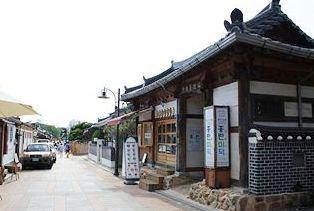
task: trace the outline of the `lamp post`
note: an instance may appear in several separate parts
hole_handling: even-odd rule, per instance
[[[111,92],[113,94],[115,101],[115,111],[117,111],[117,117],[119,117],[120,113],[120,87],[118,90],[118,99],[116,96],[113,91],[105,87],[104,88],[102,92],[102,95],[97,98],[108,99],[110,98],[107,95],[107,91]],[[118,168],[119,162],[119,122],[116,127],[117,131],[116,132],[115,152],[115,165],[114,174],[115,176],[119,176]]]

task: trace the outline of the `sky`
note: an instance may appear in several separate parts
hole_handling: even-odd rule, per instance
[[[270,2],[270,0],[189,0],[160,0],[156,1],[142,0],[49,0],[16,0],[14,1],[0,1],[0,90],[25,103],[32,105],[40,114],[39,116],[25,117],[24,121],[37,121],[58,126],[67,126],[71,120],[94,122],[99,118],[104,117],[114,110],[114,102],[113,98],[106,100],[97,98],[104,86],[116,92],[119,87],[124,93],[124,86],[130,87],[142,83],[142,76],[151,77],[170,67],[171,60],[180,61],[200,51],[226,35],[226,31],[223,24],[224,19],[230,21],[230,13],[235,8],[242,9],[245,21],[252,18]],[[282,10],[310,36],[314,38],[314,29],[312,25],[314,4],[314,0],[281,0]]]

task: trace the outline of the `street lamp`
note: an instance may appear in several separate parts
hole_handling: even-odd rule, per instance
[[[112,90],[111,90],[105,87],[104,88],[102,91],[102,95],[97,98],[105,99],[109,99],[109,97],[107,95],[107,91],[111,92],[113,94],[115,101],[115,111],[117,111],[117,117],[119,117],[120,111],[120,87],[118,90],[118,99],[115,94]],[[119,176],[118,168],[119,156],[119,122],[116,127],[117,131],[116,134],[115,151],[115,167],[114,174],[115,176]]]

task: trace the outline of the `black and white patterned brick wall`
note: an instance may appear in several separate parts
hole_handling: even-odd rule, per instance
[[[259,131],[251,130],[249,141],[249,189],[250,193],[258,195],[263,195],[283,193],[305,191],[314,191],[314,141],[312,136],[278,136],[274,137],[269,135],[267,137],[263,137]]]

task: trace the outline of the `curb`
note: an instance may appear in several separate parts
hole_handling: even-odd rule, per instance
[[[187,198],[186,198],[180,194],[174,191],[170,190],[161,190],[157,191],[156,189],[155,193],[172,200],[183,204],[190,207],[203,211],[217,211],[217,209],[207,206],[200,204],[194,201]]]

